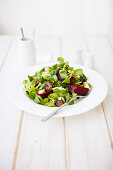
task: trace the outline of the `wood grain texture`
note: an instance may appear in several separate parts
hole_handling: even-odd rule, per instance
[[[67,118],[53,118],[45,123],[41,122],[41,118],[24,112],[24,116],[20,114],[22,112],[15,108],[7,99],[7,92],[6,94],[7,85],[6,80],[11,77],[8,74],[13,75],[13,72],[17,70],[17,59],[16,52],[18,45],[17,39],[15,39],[8,54],[3,67],[0,73],[1,82],[0,85],[0,90],[2,101],[0,104],[1,109],[0,114],[0,169],[7,170],[11,169],[16,170],[38,170],[58,170],[56,169],[63,170],[113,170],[113,152],[106,123],[105,121],[103,109],[108,115],[112,128],[112,121],[113,123],[112,114],[112,78],[108,75],[112,75],[113,62],[113,53],[112,48],[109,44],[106,39],[102,37],[87,38],[84,42],[84,38],[68,37],[59,38],[55,37],[38,37],[35,42],[37,49],[37,62],[44,62],[49,60],[51,55],[55,55],[54,60],[56,60],[57,56],[62,56],[71,61],[74,56],[74,52],[75,48],[81,48],[84,52],[89,49],[95,53],[94,62],[96,70],[100,72],[105,78],[108,82],[110,91],[106,99],[103,104],[103,108],[102,109],[101,105],[91,111],[84,114]],[[106,65],[108,69],[104,70]]]
[[[14,40],[7,54],[7,50],[10,44],[11,40],[10,38],[2,37],[2,40],[0,36],[0,48],[3,44],[4,45],[3,52],[0,53],[0,56],[5,56],[5,62],[0,62],[3,64],[1,68],[2,68],[1,72],[0,73],[0,98],[1,96],[0,103],[0,169],[3,170],[10,170],[12,167],[14,152],[15,146],[16,144],[17,134],[20,118],[20,111],[13,106],[9,101],[7,93],[8,85],[8,79],[11,75],[11,70],[10,68],[14,65],[12,56],[14,57],[16,56],[15,51],[15,47],[16,45]],[[12,68],[13,72],[14,71],[13,69],[15,68]],[[7,41],[9,42],[4,42]]]
[[[66,147],[64,134],[65,128],[62,118],[55,119],[51,119],[47,122],[45,123],[41,122],[41,118],[36,116],[31,115],[26,113],[24,116],[22,132],[20,142],[17,159],[16,162],[16,170],[22,169],[27,170],[29,166],[29,170],[36,169],[38,168],[39,170],[43,169],[44,170],[50,169],[51,170],[56,169],[63,170],[67,169],[66,155],[65,148]],[[40,38],[39,36],[36,42],[35,40],[35,43],[37,47],[37,63],[42,62],[47,62],[50,60],[50,56],[54,55],[53,61],[54,60],[56,60],[57,56],[61,55],[60,54],[60,50],[59,47],[60,47],[58,38],[54,38],[48,37],[49,38],[44,37]]]
[[[47,122],[45,123],[41,122],[41,118],[36,116],[32,116],[32,115],[26,113],[24,119],[23,127],[21,136],[19,152],[18,153],[17,163],[16,166],[16,170],[22,169],[27,170],[29,166],[29,170],[36,169],[42,170],[41,169],[45,170],[50,169],[50,170],[54,169],[58,169],[57,168],[61,170],[66,169],[65,161],[64,140],[64,134],[63,123],[61,118],[55,119],[51,119]]]
[[[23,123],[23,118],[24,114],[22,110],[21,113],[21,118],[19,123],[19,127],[17,137],[16,146],[14,152],[14,157],[12,166],[12,170],[15,170],[16,163],[18,152],[20,141],[21,132]]]
[[[67,139],[68,148],[67,146],[68,154],[67,152],[68,158],[68,165],[69,169],[73,170],[76,168],[75,167],[80,170],[86,169],[87,170],[94,169],[99,170],[108,169],[112,169],[113,164],[112,161],[113,158],[110,140],[109,135],[104,117],[103,109],[102,109],[101,105],[95,109],[83,115],[75,116],[77,117],[66,118]],[[72,38],[64,38],[62,41],[63,45],[62,43],[63,50],[62,48],[63,57],[68,56],[70,57],[70,62],[72,57],[74,57],[73,53],[75,48],[81,48],[84,52],[88,50],[87,45],[84,40],[84,38],[80,39]],[[102,163],[102,159],[103,161],[105,163]]]
[[[112,42],[110,44],[105,37],[95,37],[91,38],[87,38],[88,47],[93,51],[95,55],[94,56],[94,60],[96,68],[97,71],[101,73],[106,80],[108,85],[108,94],[106,99],[104,100],[103,105],[103,110],[107,116],[106,118],[107,118],[110,124],[110,126],[112,133],[112,137],[113,135],[113,105],[112,107],[113,99],[113,78],[112,80],[113,74],[113,50],[111,46]]]
[[[106,123],[108,130],[111,142],[111,146],[113,149],[113,135],[111,125],[109,121],[109,119],[107,113],[105,112],[103,103],[101,103],[101,105],[104,115]],[[84,39],[84,43],[85,41],[87,51],[90,51],[91,50],[88,45],[88,43],[85,37]],[[102,36],[105,38],[103,39],[106,39],[109,45],[112,49],[112,46],[107,36],[106,38],[104,37],[106,36]],[[93,65],[94,69],[96,69],[95,66],[94,67]],[[94,63],[92,64],[96,65]],[[94,60],[92,61],[94,62]],[[94,37],[93,36],[93,38],[94,38]],[[94,53],[94,55],[95,55],[95,54]]]
[[[22,169],[26,170],[29,166],[29,169],[37,169],[41,170],[43,169],[48,170],[53,169],[57,169],[76,170],[74,169],[83,170],[108,170],[112,170],[113,164],[113,155],[108,131],[104,117],[104,114],[101,105],[89,112],[82,115],[77,116],[68,118],[58,119],[52,119],[44,124],[40,121],[40,118],[31,115],[25,114],[25,115],[19,149],[17,159],[16,170]],[[74,56],[73,52],[75,47],[84,49],[82,50],[87,52],[87,47],[83,39],[67,38],[66,37],[59,40],[60,53],[64,57],[68,59],[69,53],[70,55],[69,60],[71,60],[71,57],[75,57]]]

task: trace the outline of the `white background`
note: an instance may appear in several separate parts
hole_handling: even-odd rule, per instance
[[[5,34],[18,35],[20,26],[21,27],[23,27],[26,33],[30,34],[34,31],[32,30],[34,29],[38,30],[39,34],[42,35],[60,35],[58,36],[67,35],[83,35],[94,34],[98,35],[103,34],[112,35],[113,33],[113,0],[0,0],[0,34]]]
[[[103,34],[107,34],[112,35],[113,25],[113,13],[112,15],[113,7],[113,0],[72,0],[68,1],[58,0],[36,0],[0,0],[0,33],[3,34],[18,35],[20,31],[20,26],[24,27],[25,34],[32,33],[34,28],[39,31],[39,35],[51,35],[60,36],[62,37],[47,36],[36,38],[37,42],[36,44],[37,54],[37,62],[45,62],[45,56],[48,62],[49,60],[49,56],[58,56],[67,57],[69,62],[74,55],[73,51],[77,48],[80,48],[84,51],[91,51],[94,55],[94,60],[95,70],[102,74],[108,84],[109,88],[108,95],[106,99],[103,103],[94,109],[82,115],[74,116],[69,118],[57,119],[50,119],[46,124],[40,122],[41,118],[28,114],[17,108],[9,102],[7,94],[8,85],[8,81],[16,71],[18,67],[18,58],[23,66],[23,59],[18,57],[17,51],[18,47],[18,37],[6,36],[0,36],[0,170],[45,170],[76,170],[113,170],[113,114],[113,79],[110,77],[113,77],[113,38],[106,36],[87,36],[84,38],[83,34],[94,34],[98,35]],[[75,37],[66,37],[63,35],[70,35]],[[81,35],[81,37],[76,37],[77,35]]]

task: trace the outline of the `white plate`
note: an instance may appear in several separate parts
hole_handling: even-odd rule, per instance
[[[100,74],[93,70],[83,66],[77,65],[72,65],[75,69],[78,68],[82,68],[84,73],[88,78],[88,82],[92,84],[93,86],[93,88],[90,94],[85,98],[73,105],[69,105],[63,108],[55,117],[64,117],[71,116],[83,113],[88,111],[94,108],[100,104],[105,98],[107,94],[108,89],[106,81],[103,78]],[[51,66],[52,64],[45,63],[47,64],[42,64],[31,67],[21,72],[18,73],[20,74],[16,74],[16,77],[11,80],[10,79],[10,84],[8,89],[10,100],[11,98],[12,103],[22,110],[23,110],[29,113],[41,116],[43,116],[47,115],[52,112],[55,108],[56,107],[47,107],[36,103],[29,98],[28,98],[23,90],[23,80],[28,79],[27,76],[28,75],[32,75],[37,71],[46,66]]]

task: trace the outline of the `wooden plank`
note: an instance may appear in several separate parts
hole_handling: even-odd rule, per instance
[[[113,160],[113,155],[110,143],[109,135],[105,121],[103,111],[101,105],[95,109],[83,115],[81,115],[64,119],[52,119],[44,124],[40,121],[40,118],[29,114],[25,114],[24,117],[22,132],[20,140],[19,148],[16,163],[16,170],[37,169],[41,170],[42,169],[48,170],[55,169],[61,169],[61,170],[65,169],[76,170],[74,169],[83,170],[88,170],[92,169],[101,170],[105,170],[107,169],[112,170],[113,165],[112,158]],[[82,39],[77,39],[65,38],[65,40],[60,38],[60,53],[62,57],[65,51],[65,55],[71,53],[72,49],[71,47],[77,46],[77,44],[85,50],[86,50],[86,45]]]
[[[74,117],[67,118],[65,119],[66,131],[66,146],[68,162],[68,169],[74,170],[75,168],[81,170],[91,170],[89,169],[104,170],[108,169],[111,170],[113,166],[112,157],[113,159],[113,157],[110,140],[109,135],[105,121],[104,116],[104,114],[101,105],[100,106],[87,113]],[[65,38],[61,41],[63,42],[62,47],[63,47],[62,51],[62,55],[63,57],[67,55],[72,54],[70,58],[73,57],[72,50],[77,47],[81,47],[84,51],[87,51],[87,47],[83,40],[84,39],[79,39],[79,43],[77,39],[72,38],[72,42],[70,38]],[[71,46],[70,44],[71,41]]]
[[[66,125],[67,127],[67,146],[69,162],[68,163],[69,169],[73,170],[76,168],[80,170],[84,169],[85,170],[95,169],[98,170],[104,170],[108,169],[111,170],[113,166],[112,158],[113,158],[111,146],[109,137],[105,122],[101,120],[104,120],[104,116],[100,107],[97,108],[83,115],[69,118]]]
[[[50,170],[54,169],[57,170],[57,169],[61,170],[66,169],[65,160],[64,141],[64,132],[62,119],[58,118],[59,119],[52,119],[45,123],[41,122],[41,121],[40,117],[37,117],[26,113],[24,116],[24,120],[22,132],[21,137],[19,150],[17,159],[16,170],[27,170],[29,167],[29,170],[36,169],[42,170],[41,169],[45,170],[50,169]]]
[[[96,67],[96,70],[101,73],[106,80],[108,84],[109,89],[108,92],[107,98],[105,100],[102,105],[103,105],[103,110],[105,113],[107,117],[112,133],[112,137],[113,135],[113,105],[112,107],[113,98],[112,93],[113,95],[113,79],[111,78],[113,75],[113,50],[110,45],[108,41],[103,37],[98,37],[100,38],[94,37],[91,39],[87,39],[88,48],[94,51],[94,59],[95,63],[94,63]]]
[[[6,55],[4,64],[0,73],[0,98],[1,96],[0,105],[0,169],[9,170],[12,168],[12,165],[14,157],[14,152],[16,144],[17,135],[18,133],[19,123],[21,116],[21,111],[14,107],[9,101],[7,93],[8,83],[8,78],[10,78],[12,74],[13,71],[14,73],[14,68],[17,66],[14,66],[13,59],[16,55],[16,51],[15,50],[17,46],[17,45],[14,40],[8,53],[7,52],[7,48],[6,37],[4,40],[3,36],[1,40],[0,41],[0,46],[6,46],[6,50],[4,47],[3,53],[1,53],[2,56]],[[10,68],[12,68],[12,72],[11,70]]]
[[[52,119],[45,123],[42,123],[40,117],[31,115],[26,113],[25,115],[24,113],[23,126],[20,141],[17,159],[16,162],[16,170],[27,170],[28,168],[32,170],[33,169],[37,169],[41,170],[41,169],[45,170],[49,169],[50,170],[56,169],[62,170],[66,169],[67,165],[66,163],[65,142],[64,131],[65,129],[64,124],[62,118],[54,119]],[[44,62],[49,60],[51,55],[54,55],[54,61],[58,55],[59,56],[60,56],[60,52],[59,45],[60,40],[56,38],[51,38],[42,37],[38,37],[37,44],[35,41],[37,48],[37,63],[45,61]]]

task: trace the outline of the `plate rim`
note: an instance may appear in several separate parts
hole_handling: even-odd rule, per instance
[[[95,108],[103,102],[107,95],[108,91],[108,86],[106,81],[102,75],[96,71],[88,67],[80,65],[74,64],[72,64],[74,68],[76,65],[76,67],[80,67],[84,69],[92,71],[99,75],[103,80],[105,84],[106,88],[106,93],[105,93],[103,98],[99,103],[94,105],[89,109],[85,111],[75,114],[71,113],[66,115],[58,114],[57,114],[52,117],[66,117],[79,115],[87,112],[90,111]],[[28,113],[29,114],[35,115],[38,116],[43,117],[46,115],[43,115],[29,111],[28,110],[27,108],[26,110],[24,106],[24,108],[20,106],[16,103],[15,102],[11,97],[9,92],[8,94],[8,97],[11,103],[21,110],[22,110]],[[33,66],[26,68],[18,72],[17,74],[19,74],[27,72],[39,67],[40,65],[40,67],[44,67],[44,64],[47,65],[55,64],[57,63],[52,63],[48,62],[50,63],[44,63],[37,64]],[[50,108],[54,108],[54,109],[57,107],[48,107]],[[40,105],[38,106],[43,107],[44,107],[44,106]],[[49,108],[47,107],[45,106],[46,107],[44,108]],[[23,75],[26,76],[28,75]],[[52,110],[51,111],[52,113]]]

